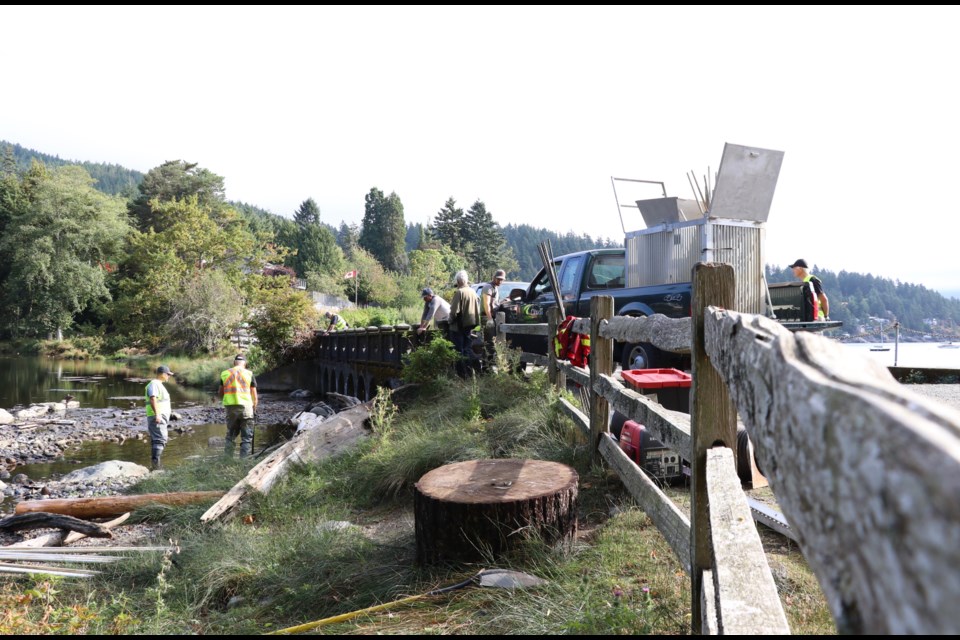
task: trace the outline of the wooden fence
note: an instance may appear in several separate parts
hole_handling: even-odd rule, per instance
[[[732,312],[734,281],[730,265],[700,263],[693,270],[693,318],[683,319],[613,317],[613,298],[598,295],[591,300],[591,317],[576,321],[574,331],[591,336],[591,368],[582,369],[548,356],[549,379],[564,388],[567,377],[589,390],[589,416],[563,399],[563,409],[595,444],[596,454],[608,462],[666,539],[691,578],[693,633],[784,634],[790,630],[736,470],[737,413],[754,443],[755,454],[825,594],[840,633],[899,634],[956,634],[960,628],[960,412],[914,393],[894,380],[885,368],[820,335],[790,331],[765,317]],[[691,354],[693,379],[689,414],[670,410],[626,387],[614,372],[613,341],[650,342],[661,349]],[[608,430],[609,407],[642,424],[692,465],[690,519],[620,450]],[[546,325],[498,325],[498,340],[512,333],[540,334],[552,345],[558,318],[554,309]]]

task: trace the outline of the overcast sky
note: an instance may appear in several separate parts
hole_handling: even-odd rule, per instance
[[[958,186],[960,137],[958,8],[526,7],[435,8],[431,7],[0,7],[3,50],[0,138],[66,159],[113,163],[144,172],[169,160],[193,161],[225,178],[227,196],[289,217],[307,197],[316,200],[326,223],[361,221],[365,194],[373,187],[400,195],[407,222],[428,223],[451,195],[465,209],[480,198],[497,221],[623,240],[610,176],[664,181],[669,196],[692,197],[686,175],[717,171],[725,142],[785,151],[767,228],[766,262],[784,267],[799,256],[822,268],[870,273],[960,295],[957,207],[948,200]],[[659,189],[633,190],[618,186],[620,201],[659,196]],[[628,229],[643,227],[636,210],[623,209]]]

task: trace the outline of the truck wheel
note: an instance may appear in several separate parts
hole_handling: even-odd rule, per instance
[[[637,369],[642,369],[663,368],[667,359],[666,354],[649,343],[625,343],[623,347],[621,361],[621,365],[624,370]]]

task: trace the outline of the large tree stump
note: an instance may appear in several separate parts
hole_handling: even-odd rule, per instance
[[[415,486],[415,525],[418,563],[441,561],[472,561],[500,554],[531,535],[539,535],[549,544],[571,542],[577,531],[576,503],[578,492],[578,476],[575,470],[563,464],[536,460],[510,459],[492,459],[461,462],[440,467],[425,474]]]

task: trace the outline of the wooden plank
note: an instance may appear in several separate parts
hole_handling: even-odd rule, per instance
[[[734,302],[734,273],[731,265],[698,263],[694,266],[692,279],[693,291],[692,356],[691,421],[692,456],[688,459],[691,464],[691,544],[692,562],[691,577],[692,633],[701,634],[702,614],[699,610],[702,572],[712,567],[710,548],[708,499],[706,484],[706,452],[718,442],[736,451],[736,413],[725,384],[711,363],[704,347],[704,315],[709,304],[731,309]]]
[[[73,547],[67,550],[57,547],[23,548],[30,553],[57,554],[67,553],[74,554],[86,554],[91,553],[95,554],[112,553],[174,551],[179,552],[179,548],[175,546],[163,546],[105,546]],[[12,546],[0,547],[0,551],[11,550]]]
[[[16,551],[8,550],[6,547],[0,550],[0,560],[11,561],[40,561],[63,562],[88,563],[111,563],[122,559],[116,556],[105,556],[101,555],[60,553],[59,554],[34,552],[29,550]]]
[[[687,354],[691,352],[691,318],[670,318],[662,314],[654,314],[646,317],[614,316],[601,325],[601,335],[605,338],[631,343],[648,342],[665,351]],[[589,318],[574,321],[573,330],[578,333],[589,335]]]
[[[589,422],[589,417],[564,398],[559,398],[560,405],[565,414],[573,420],[585,437],[589,437],[590,433]]]
[[[499,330],[503,333],[507,334],[530,335],[537,335],[548,336],[548,327],[546,323],[539,323],[535,324],[501,324]]]
[[[701,626],[703,631],[703,635],[719,635],[718,614],[716,604],[716,596],[713,584],[713,572],[707,569],[703,574],[701,598],[701,603],[702,621]]]
[[[37,566],[38,565],[28,566],[18,565],[11,563],[0,563],[0,573],[41,574],[65,577],[69,577],[88,578],[101,572],[88,569],[78,570],[66,569],[59,567]]]
[[[529,363],[538,366],[547,366],[548,362],[547,358],[545,356],[538,354],[534,354],[523,352],[521,355],[521,362]]]
[[[572,381],[584,387],[590,388],[590,375],[589,370],[590,369],[572,366],[567,360],[558,360],[556,365],[561,369],[565,376],[569,377]]]
[[[736,472],[733,450],[723,447],[714,447],[706,453],[706,478],[709,506],[711,546],[714,559],[712,574],[716,596],[719,633],[726,635],[785,635],[791,633],[760,538]]]
[[[561,320],[559,317],[559,309],[552,307],[547,310],[548,324],[547,346],[548,366],[547,364],[548,378],[549,382],[559,389],[566,390],[566,376],[563,370],[557,369],[557,360],[556,351],[553,347],[556,338],[557,328]]]
[[[603,457],[615,470],[627,489],[667,541],[685,571],[690,572],[690,521],[676,506],[630,458],[623,452],[610,434],[606,432],[601,439],[600,450]]]
[[[612,317],[614,309],[613,297],[600,295],[591,298],[590,303],[592,325],[591,330],[591,352],[589,358],[590,383],[587,389],[591,390],[590,411],[591,445],[594,451],[594,458],[598,460],[601,435],[609,431],[609,407],[605,398],[594,391],[595,383],[600,375],[610,375],[613,371],[613,341],[600,336],[599,327],[602,322]]]
[[[796,531],[806,559],[818,577],[840,633],[933,635],[960,634],[960,475],[960,411],[912,392],[894,380],[884,366],[823,336],[804,332],[792,333],[767,318],[711,308],[706,320],[706,346],[712,361],[728,384],[754,445],[759,462],[791,527]]]
[[[689,461],[692,457],[692,442],[690,434],[691,415],[685,413],[670,410],[637,392],[624,387],[620,380],[611,376],[600,376],[596,383],[595,389],[603,394],[613,409],[642,424],[653,432],[656,438],[672,450],[680,454],[683,459]]]

